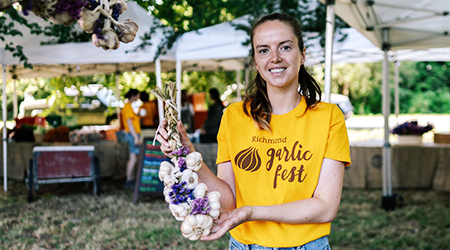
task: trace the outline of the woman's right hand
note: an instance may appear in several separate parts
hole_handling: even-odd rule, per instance
[[[157,141],[162,144],[161,145],[161,150],[165,155],[170,157],[170,155],[169,155],[172,151],[168,141],[169,140],[169,136],[166,129],[165,129],[168,123],[166,119],[164,119],[160,124],[158,129],[158,133],[156,136]],[[181,121],[177,121],[177,128],[180,134],[181,140],[182,145],[188,148],[189,152],[195,152],[195,149],[193,145],[190,141],[187,135],[187,133],[185,128]]]

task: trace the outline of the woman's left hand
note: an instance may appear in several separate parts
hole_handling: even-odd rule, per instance
[[[252,208],[248,206],[243,207],[239,208],[226,212],[222,212],[216,223],[218,223],[211,228],[211,233],[207,236],[202,237],[200,240],[205,241],[210,241],[215,240],[220,238],[230,230],[243,223],[250,220],[252,212]]]

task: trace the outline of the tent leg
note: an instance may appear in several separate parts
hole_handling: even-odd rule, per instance
[[[119,127],[122,122],[123,122],[122,119],[120,111],[120,96],[119,79],[119,73],[120,73],[118,69],[117,70],[115,73],[115,83],[116,87],[117,105],[116,110],[117,114],[117,118],[119,123]]]
[[[3,71],[3,84],[2,103],[3,123],[3,156],[4,186],[4,191],[6,192],[8,188],[7,187],[7,126],[6,128],[7,115],[6,86],[6,65],[4,64],[2,65]]]
[[[176,98],[177,108],[179,110],[181,110],[181,83],[182,71],[182,67],[181,60],[177,59],[176,62],[176,84],[177,94]]]
[[[382,108],[384,119],[384,142],[382,151],[383,155],[382,169],[383,191],[382,202],[381,206],[386,210],[392,210],[397,207],[401,206],[401,201],[398,199],[402,197],[397,194],[393,195],[392,191],[391,164],[391,145],[389,141],[390,130],[389,126],[390,104],[391,100],[390,95],[389,68],[388,53],[388,48],[384,48],[383,70],[382,87],[383,91],[383,95]],[[387,30],[383,30],[386,32],[387,36]]]
[[[156,83],[157,86],[162,89],[162,85],[161,70],[161,63],[159,58],[157,58],[155,62]],[[164,115],[163,102],[157,98],[158,106],[158,115],[160,123],[164,118]]]
[[[242,87],[241,80],[241,70],[236,70],[236,81],[237,87],[236,91],[237,95],[237,100],[241,101],[242,100],[241,93],[241,85]]]
[[[335,16],[334,12],[334,8],[335,0],[329,0],[325,3],[327,4],[327,9],[326,30],[326,34],[325,57],[325,74],[324,97],[324,102],[330,102],[331,90],[331,78],[332,64],[332,60],[334,29]]]
[[[399,111],[399,71],[400,63],[399,61],[395,61],[395,83],[394,81],[395,87],[394,85],[395,91],[395,111],[396,121],[396,125],[399,125],[399,119],[398,121]]]

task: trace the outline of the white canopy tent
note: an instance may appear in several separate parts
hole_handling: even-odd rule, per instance
[[[389,0],[352,1],[348,0],[319,0],[323,3],[327,4],[327,23],[331,23],[331,31],[334,26],[334,12],[350,25],[367,37],[370,41],[383,51],[383,104],[384,128],[383,163],[382,167],[383,179],[383,193],[382,206],[386,209],[391,209],[395,208],[395,198],[392,194],[391,175],[391,147],[389,141],[390,88],[389,83],[389,73],[388,52],[392,50],[396,51],[410,49],[415,50],[450,47],[450,6],[447,0],[422,0],[416,1],[402,0],[398,0],[394,3]],[[325,57],[332,58],[331,51]],[[327,39],[332,41],[332,35],[328,35]]]
[[[119,21],[130,19],[140,25],[135,40],[127,44],[121,43],[118,49],[107,51],[97,47],[90,42],[80,43],[72,43],[53,45],[40,45],[50,38],[43,35],[30,34],[29,29],[22,25],[14,27],[22,32],[24,36],[6,36],[6,41],[0,41],[0,63],[3,67],[3,124],[6,124],[6,80],[14,78],[52,77],[92,75],[98,73],[104,74],[131,71],[157,72],[157,84],[161,85],[160,73],[162,69],[169,71],[175,68],[171,54],[164,55],[155,60],[158,45],[165,38],[163,29],[158,29],[151,39],[152,45],[134,52],[132,50],[142,43],[142,38],[155,22],[159,22],[144,9],[133,1],[129,1],[127,10],[119,16]],[[10,42],[23,47],[23,52],[28,58],[28,62],[33,65],[33,69],[23,68],[23,62],[19,62],[18,58],[12,56],[11,52],[4,50],[5,44]],[[3,129],[3,154],[4,188],[7,191],[7,148],[6,129]],[[51,24],[31,13],[24,18],[30,23],[38,23],[42,28]],[[116,86],[118,92],[118,78],[116,73]]]
[[[10,79],[14,73],[19,78],[49,77],[90,75],[97,73],[113,73],[117,71],[121,72],[135,70],[140,70],[148,72],[155,72],[155,62],[154,60],[158,45],[165,37],[161,29],[154,34],[151,39],[152,45],[134,52],[133,49],[143,42],[142,38],[145,33],[149,32],[154,23],[160,21],[148,14],[148,12],[133,1],[127,1],[128,8],[123,14],[119,16],[119,21],[130,19],[134,21],[139,25],[139,29],[137,33],[134,41],[126,44],[121,42],[119,48],[115,50],[104,50],[95,46],[91,42],[77,43],[71,43],[52,45],[41,45],[41,43],[49,40],[50,38],[44,35],[30,34],[29,29],[22,25],[15,27],[22,32],[24,36],[6,36],[6,41],[0,41],[0,64],[6,65],[8,73],[7,78]],[[23,52],[28,58],[28,62],[33,64],[33,69],[24,68],[21,62],[8,51],[4,50],[5,44],[10,42],[23,46]],[[31,13],[24,18],[30,23],[34,22],[43,27],[49,26],[50,23]],[[167,70],[173,70],[175,65],[168,59],[172,59],[173,55],[163,55],[158,59],[162,60],[162,69]],[[75,27],[81,31],[76,23]]]

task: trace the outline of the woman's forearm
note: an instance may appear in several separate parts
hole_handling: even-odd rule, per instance
[[[209,191],[218,191],[221,195],[220,201],[221,205],[221,211],[228,211],[236,208],[234,191],[226,181],[218,177],[208,168],[203,161],[203,167],[198,171],[199,178],[199,182],[204,182],[207,186]]]

